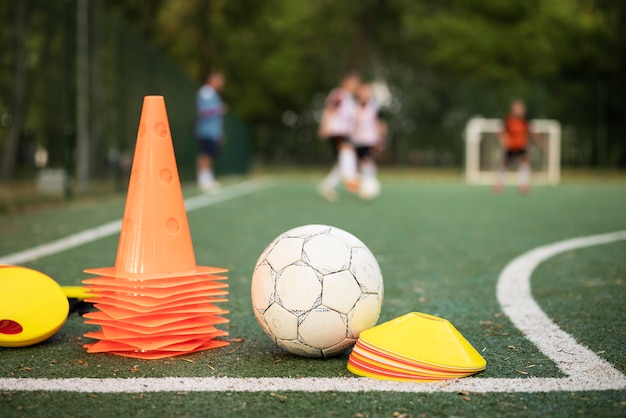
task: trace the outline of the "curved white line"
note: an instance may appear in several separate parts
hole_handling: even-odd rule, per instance
[[[280,391],[325,392],[399,392],[424,393],[469,391],[478,393],[501,392],[542,392],[565,391],[626,390],[626,377],[607,362],[580,344],[551,321],[532,298],[530,287],[530,278],[533,271],[541,262],[562,252],[626,239],[626,230],[613,233],[571,239],[536,248],[512,260],[500,274],[497,286],[497,297],[504,310],[515,326],[563,371],[568,377],[558,378],[468,378],[437,383],[408,383],[351,377],[335,378],[250,378],[204,377],[132,378],[60,378],[56,379],[38,378],[0,378],[0,391],[58,391],[100,393],[183,392],[257,392]]]
[[[500,274],[497,286],[497,298],[505,313],[516,327],[564,372],[576,387],[583,386],[591,390],[626,389],[626,377],[610,364],[579,343],[571,336],[560,329],[543,311],[532,297],[530,279],[533,272],[540,263],[563,252],[586,247],[610,243],[620,240],[626,240],[626,230],[611,233],[570,239],[539,247],[521,255],[510,262]]]

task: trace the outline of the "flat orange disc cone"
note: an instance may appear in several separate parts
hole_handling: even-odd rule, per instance
[[[203,313],[220,315],[227,314],[228,312],[213,305],[208,305],[204,299],[200,299],[199,302],[186,304],[181,306],[163,309],[161,307],[158,311],[150,310],[147,315],[181,314],[187,314],[191,313],[196,314]],[[119,320],[141,317],[142,313],[135,310],[121,308],[116,306],[108,305],[96,304],[96,308],[110,317]],[[226,302],[226,299],[221,299],[219,300],[211,300],[211,302]]]
[[[390,369],[427,376],[451,378],[461,377],[467,375],[468,371],[452,371],[444,369],[440,369],[427,365],[408,361],[388,355],[384,355],[370,349],[358,342],[352,350],[351,355],[358,359],[378,365],[382,368],[386,367]]]
[[[146,279],[139,277],[134,279],[130,278],[104,277],[96,277],[83,280],[83,283],[89,285],[93,284],[111,287],[122,287],[126,289],[140,287],[148,285],[151,289],[176,287],[185,284],[190,284],[206,282],[209,274],[212,280],[226,280],[226,276],[216,276],[212,275],[226,273],[228,269],[214,268],[211,272],[204,273],[201,275],[197,275],[177,277],[173,281],[171,277],[161,278],[152,278]],[[222,284],[221,287],[229,287],[225,284]]]
[[[471,371],[480,371],[486,367],[486,361],[449,321],[438,317],[422,313],[412,312],[362,332],[359,339],[367,344],[404,359],[447,369]]]
[[[60,286],[52,279],[43,273],[27,268],[2,265],[0,269],[0,346],[7,347],[21,347],[35,344],[47,339],[57,332],[65,322],[69,312],[69,303]]]

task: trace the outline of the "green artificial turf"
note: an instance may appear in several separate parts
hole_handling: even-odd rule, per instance
[[[567,332],[575,336],[582,343],[617,367],[622,373],[626,373],[626,242],[619,242],[571,251],[557,256],[538,268],[532,278],[533,294],[548,315]]]
[[[520,334],[501,311],[494,294],[498,274],[511,259],[537,246],[575,237],[626,229],[626,183],[576,182],[554,187],[535,187],[528,196],[519,196],[512,187],[495,197],[487,187],[473,187],[448,179],[433,181],[398,175],[383,182],[383,193],[378,200],[365,203],[346,193],[336,205],[321,200],[315,193],[316,182],[310,178],[280,177],[266,190],[194,211],[188,214],[198,264],[229,268],[230,300],[226,305],[231,323],[223,327],[234,341],[229,347],[165,360],[145,361],[102,354],[87,354],[81,345],[88,340],[81,335],[93,328],[73,314],[59,333],[46,342],[29,348],[0,349],[0,377],[159,377],[163,376],[302,377],[352,376],[345,368],[348,354],[325,360],[298,358],[278,350],[257,326],[250,304],[250,279],[257,257],[271,240],[288,228],[313,223],[330,224],[349,231],[366,243],[378,259],[386,282],[381,322],[414,310],[439,315],[451,321],[487,360],[487,369],[474,378],[493,377],[505,378],[562,377],[557,367]],[[624,391],[615,392],[469,395],[469,400],[455,394],[331,393],[285,393],[274,396],[269,393],[211,393],[123,395],[60,393],[10,393],[0,398],[0,416],[45,416],[53,411],[60,416],[142,415],[147,416],[221,416],[211,408],[217,404],[230,415],[321,416],[334,413],[338,416],[392,416],[393,412],[432,416],[511,416],[530,412],[540,415],[618,415],[626,413]],[[624,242],[565,253],[542,264],[532,277],[533,291],[540,304],[557,324],[624,371],[625,314],[623,308],[626,276]],[[123,199],[113,198],[0,219],[3,236],[0,253],[7,254],[122,217]],[[82,269],[114,265],[118,236],[111,236],[25,265],[47,273],[62,284],[75,285],[87,276]]]
[[[295,418],[300,417],[352,417],[357,418],[382,417],[395,418],[446,417],[510,417],[531,416],[554,417],[622,417],[626,406],[623,393],[615,391],[589,392],[533,394],[508,393],[500,394],[444,394],[332,393],[273,392],[251,393],[200,393],[188,392],[166,393],[123,394],[16,393],[0,393],[0,406],[3,418],[24,417],[139,417],[236,417],[240,418],[275,417]]]

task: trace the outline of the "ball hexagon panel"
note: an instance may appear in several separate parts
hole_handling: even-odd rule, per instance
[[[322,357],[322,350],[309,346],[297,340],[277,340],[276,342],[278,346],[289,352],[300,355],[308,357]]]
[[[273,269],[278,272],[290,265],[302,260],[302,250],[304,242],[303,238],[283,238],[275,244],[271,251],[267,255],[266,259]]]
[[[263,313],[257,310],[258,309],[253,309],[254,314],[258,323],[264,332],[274,341],[276,340],[273,336],[272,338],[271,332],[268,327],[263,317]]]
[[[379,265],[370,251],[364,248],[355,248],[352,252],[352,260],[350,269],[366,292],[373,293],[382,292],[382,276]]]
[[[298,318],[293,314],[275,302],[267,309],[263,315],[263,318],[273,336],[279,339],[293,339],[297,338],[298,330]]]
[[[267,256],[269,253],[273,248],[278,240],[277,238],[276,240],[272,241],[263,251],[257,260],[257,265],[267,261],[266,260]]]
[[[327,234],[331,229],[331,227],[324,225],[315,224],[311,224],[294,228],[284,233],[283,236],[288,237],[295,237],[308,239],[309,238],[316,235]]]
[[[278,276],[276,283],[276,296],[281,305],[288,310],[293,311],[306,311],[312,309],[318,303],[322,290],[322,286],[318,277],[314,270],[310,267],[305,265],[292,265],[285,268]]]
[[[356,339],[351,338],[347,338],[335,345],[328,348],[322,350],[323,355],[326,356],[331,356],[336,355],[344,351],[348,348],[352,346],[356,341]]]
[[[323,279],[322,305],[342,313],[346,314],[350,311],[361,296],[361,288],[350,271],[346,270],[341,272],[325,275]]]
[[[274,297],[274,273],[269,265],[269,264],[264,263],[257,266],[253,274],[251,295],[252,297],[252,302],[255,308],[262,311],[266,310],[273,301]]]
[[[356,306],[349,315],[348,326],[350,332],[353,337],[357,338],[361,332],[374,326],[379,316],[380,310],[381,300],[378,295],[374,294],[367,295],[357,302]]]
[[[306,242],[303,249],[308,263],[316,268],[321,272],[326,273],[338,272],[344,269],[349,265],[351,256],[351,250],[340,238],[329,235],[317,235]]]
[[[343,240],[349,247],[356,248],[367,248],[363,242],[356,237],[350,233],[339,228],[333,227],[330,232],[330,235],[337,237]]]
[[[300,324],[298,329],[300,338],[308,345],[321,349],[335,345],[346,339],[346,325],[344,320],[337,312],[328,310],[314,310],[308,314]]]

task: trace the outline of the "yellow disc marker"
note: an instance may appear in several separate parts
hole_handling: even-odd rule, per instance
[[[485,369],[486,361],[449,321],[435,316],[417,312],[412,312],[364,331],[358,336],[361,343],[405,361],[414,362],[443,371],[470,372],[475,372]]]
[[[23,267],[0,265],[0,347],[21,347],[35,344],[47,339],[57,332],[65,322],[69,312],[69,303],[60,286],[52,279],[41,272]]]

